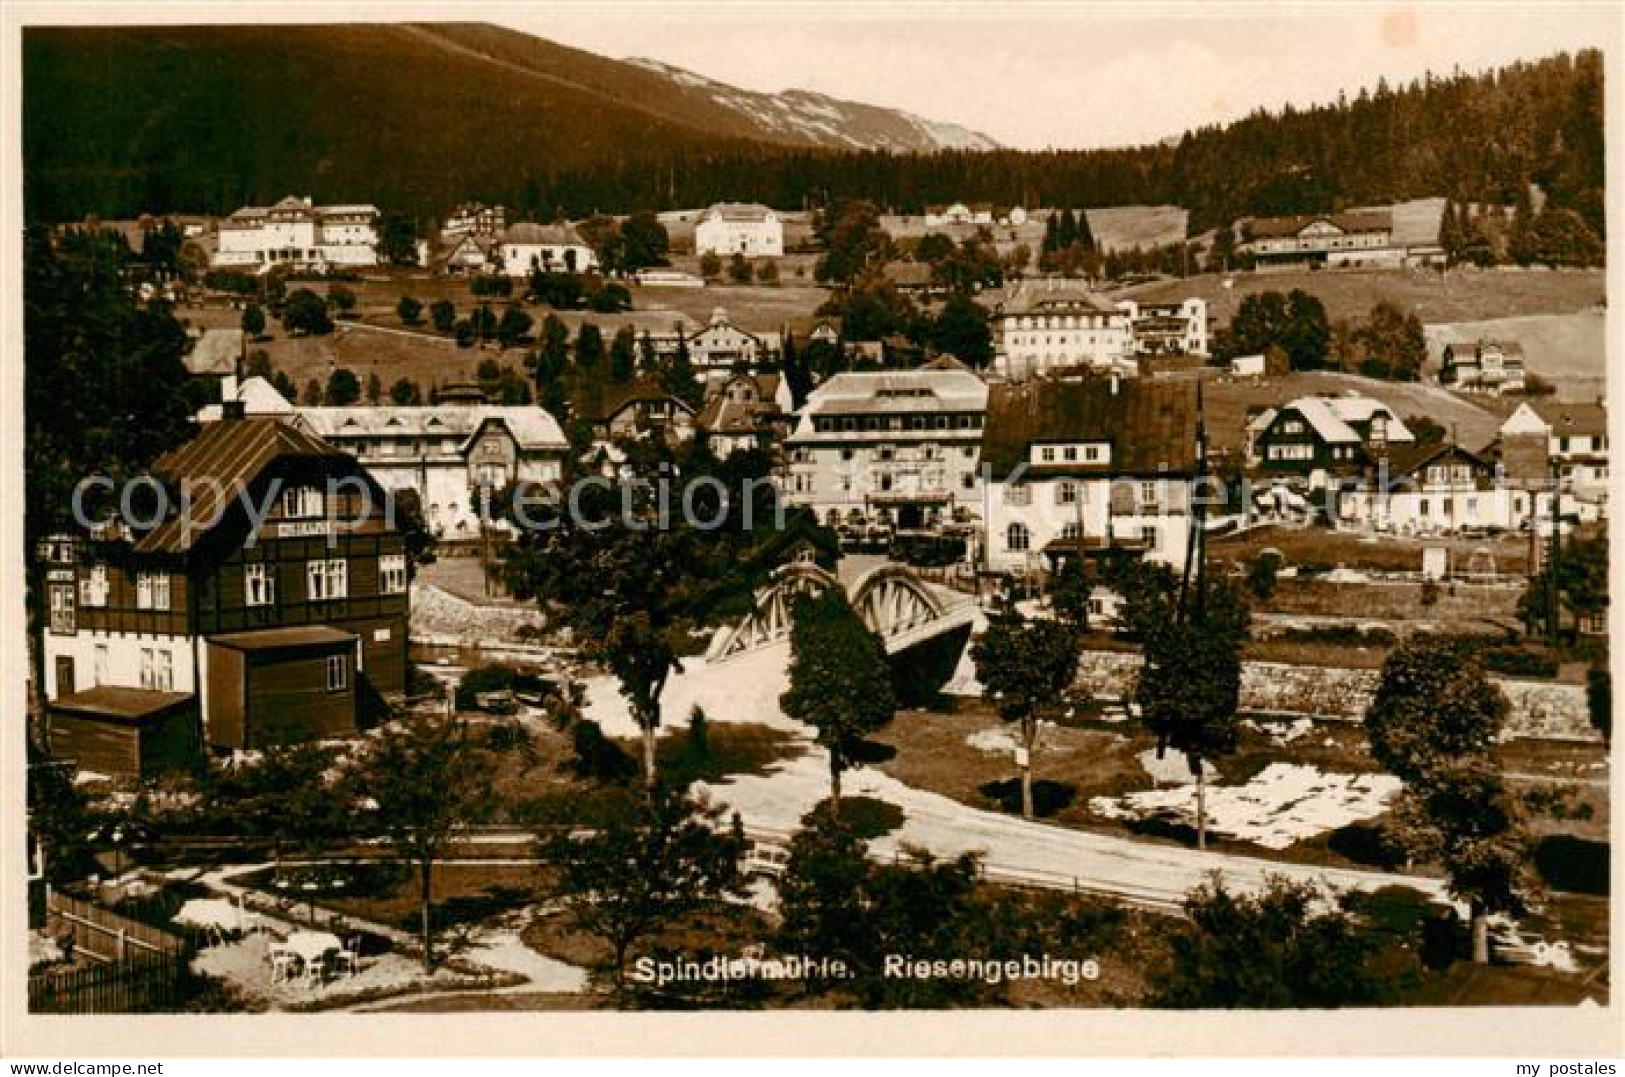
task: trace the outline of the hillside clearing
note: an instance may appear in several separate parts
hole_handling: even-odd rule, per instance
[[[1442,274],[1433,271],[1390,270],[1283,271],[1233,274],[1234,287],[1226,289],[1221,275],[1213,274],[1159,281],[1115,291],[1112,298],[1133,298],[1142,302],[1178,302],[1190,297],[1203,298],[1218,324],[1227,326],[1244,296],[1267,291],[1287,292],[1298,287],[1323,300],[1329,319],[1365,318],[1375,304],[1384,300],[1418,316],[1426,325],[1540,314],[1567,314],[1594,309],[1606,301],[1606,275],[1598,270],[1538,270],[1461,268]]]

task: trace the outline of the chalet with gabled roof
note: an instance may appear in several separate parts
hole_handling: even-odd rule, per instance
[[[1263,476],[1288,479],[1311,490],[1326,486],[1331,476],[1357,474],[1389,447],[1414,443],[1415,437],[1389,406],[1373,398],[1353,394],[1342,396],[1303,396],[1277,408],[1267,408],[1247,423],[1247,456],[1249,465]]]
[[[89,533],[65,534],[36,553],[45,561],[49,615],[44,634],[47,741],[52,754],[98,772],[140,777],[205,745],[220,749],[255,749],[301,740],[352,735],[405,691],[408,605],[406,552],[386,493],[351,456],[294,425],[275,418],[239,418],[234,407],[187,443],[158,459],[151,472],[163,494],[152,507],[112,518]]]

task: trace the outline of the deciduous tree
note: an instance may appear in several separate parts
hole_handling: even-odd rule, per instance
[[[895,711],[895,699],[884,645],[853,610],[840,587],[829,587],[816,596],[799,598],[794,606],[788,691],[780,698],[784,713],[817,729],[817,742],[828,751],[832,800],[839,803],[841,774],[852,762],[853,749],[864,737],[890,721]]]
[[[355,776],[357,792],[375,803],[375,824],[390,844],[397,858],[417,869],[420,895],[420,933],[425,973],[432,973],[434,966],[432,907],[434,869],[458,828],[488,819],[494,800],[488,778],[490,764],[479,739],[465,722],[450,716],[418,716],[387,728],[359,761]]]
[[[1487,918],[1491,912],[1521,912],[1532,888],[1521,802],[1507,787],[1494,751],[1510,706],[1498,687],[1489,681],[1468,647],[1458,641],[1413,637],[1391,652],[1384,664],[1378,688],[1364,720],[1374,759],[1404,783],[1404,792],[1393,810],[1389,831],[1413,857],[1437,860],[1448,871],[1452,893],[1469,903],[1472,919],[1474,959],[1482,964],[1488,961]]]
[[[1076,630],[1069,624],[1057,620],[1025,618],[1013,603],[1005,603],[991,618],[987,630],[972,646],[971,653],[985,696],[993,701],[1003,719],[1017,725],[1021,742],[1017,760],[1020,777],[1023,818],[1033,818],[1032,767],[1039,722],[1045,714],[1055,712],[1076,676],[1080,646]]]

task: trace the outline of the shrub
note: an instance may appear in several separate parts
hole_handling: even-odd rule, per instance
[[[1281,642],[1351,647],[1391,647],[1398,641],[1394,631],[1380,627],[1366,628],[1350,625],[1321,625],[1304,628],[1290,628],[1270,637]]]
[[[1478,656],[1481,664],[1488,671],[1514,677],[1550,678],[1558,675],[1560,663],[1555,656],[1520,647],[1498,647],[1482,651]]]
[[[455,706],[461,710],[476,709],[478,695],[490,692],[513,691],[519,680],[519,672],[512,667],[501,665],[489,665],[468,670],[456,687]]]

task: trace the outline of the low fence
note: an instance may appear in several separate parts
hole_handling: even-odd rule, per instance
[[[164,930],[121,915],[99,905],[54,890],[47,898],[47,913],[72,929],[75,948],[104,961],[122,961],[133,956],[184,953],[192,948],[186,939]]]
[[[195,948],[188,939],[129,918],[91,902],[53,891],[47,896],[47,914],[71,932],[74,950],[94,958],[97,964],[62,970],[48,970],[28,976],[30,1012],[69,1014],[150,1012],[175,1008],[183,999],[186,966]]]
[[[48,971],[28,976],[28,1000],[30,1013],[59,1014],[93,1014],[159,1012],[177,1009],[184,1002],[187,955],[183,952],[153,953],[141,951],[120,961],[60,971]]]

